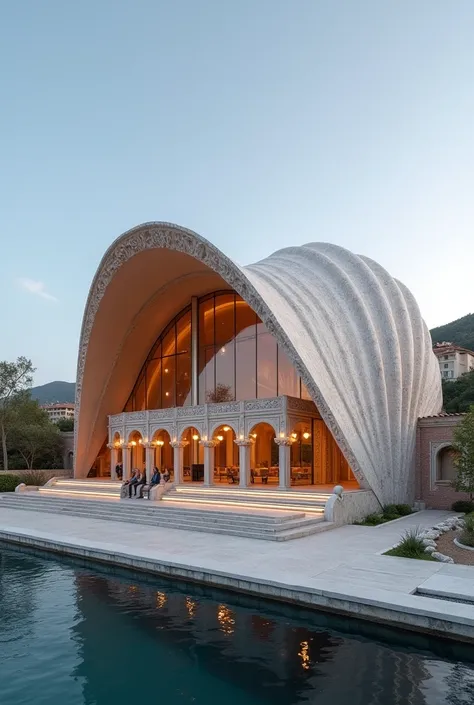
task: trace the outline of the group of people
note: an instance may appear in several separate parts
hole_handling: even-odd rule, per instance
[[[170,474],[168,470],[160,470],[155,467],[149,484],[147,481],[145,469],[141,471],[137,468],[133,470],[130,479],[123,484],[128,487],[129,498],[132,498],[132,490],[134,498],[143,498],[144,491],[148,491],[148,497],[150,497],[150,492],[152,488],[160,484],[165,484],[170,481]]]

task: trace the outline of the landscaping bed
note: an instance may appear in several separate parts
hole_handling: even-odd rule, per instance
[[[412,514],[413,511],[409,504],[393,504],[391,505],[386,505],[381,513],[376,513],[368,515],[364,520],[355,522],[353,524],[364,526],[376,526],[390,522]]]

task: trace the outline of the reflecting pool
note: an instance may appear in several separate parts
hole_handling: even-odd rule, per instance
[[[474,649],[279,604],[142,575],[117,571],[0,545],[0,704],[5,705],[156,705],[294,705],[302,703],[322,705],[473,705],[474,701]]]

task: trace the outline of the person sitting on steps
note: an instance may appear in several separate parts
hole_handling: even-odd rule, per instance
[[[143,489],[144,487],[147,483],[146,475],[146,471],[144,469],[140,474],[139,479],[135,487],[135,497],[142,498],[143,498]],[[138,496],[137,493],[137,489],[138,491]]]
[[[128,484],[129,499],[130,498],[132,497],[132,488],[134,489],[134,493],[136,497],[136,488],[141,477],[140,472],[137,468],[135,468],[132,473],[132,477],[130,479],[126,484]]]
[[[143,486],[142,495],[144,498],[144,493],[148,491],[148,499],[150,499],[150,493],[153,488],[154,487],[160,484],[161,476],[159,471],[155,466],[153,473],[150,483]]]

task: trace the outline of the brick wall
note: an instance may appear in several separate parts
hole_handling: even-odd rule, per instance
[[[452,441],[455,427],[463,418],[463,414],[454,414],[420,419],[418,420],[416,459],[416,498],[426,503],[427,508],[440,509],[450,509],[453,502],[460,499],[468,499],[468,494],[456,492],[449,484],[438,482],[436,478],[436,453]]]

